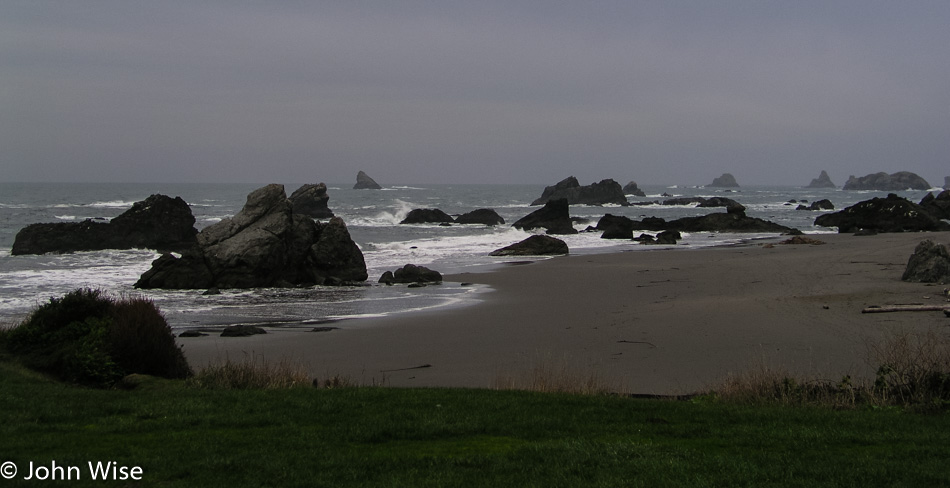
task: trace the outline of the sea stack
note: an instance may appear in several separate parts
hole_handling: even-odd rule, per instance
[[[721,177],[715,178],[711,184],[706,186],[712,187],[735,188],[740,187],[733,175],[729,173],[724,173]]]
[[[626,194],[630,194],[639,197],[646,197],[646,194],[640,189],[635,181],[631,181],[625,185],[622,190]]]
[[[383,188],[375,181],[363,171],[359,171],[357,177],[357,181],[353,188],[354,189],[374,189],[378,190]]]
[[[927,190],[931,188],[930,184],[920,176],[914,173],[905,171],[889,174],[882,172],[871,174],[861,177],[850,176],[848,180],[844,185],[843,190],[865,190],[888,191],[921,190]]]
[[[825,170],[822,170],[818,178],[811,180],[810,184],[805,187],[807,188],[836,188],[836,186],[831,180],[829,176]]]

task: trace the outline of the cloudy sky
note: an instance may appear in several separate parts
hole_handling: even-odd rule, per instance
[[[851,175],[910,170],[939,186],[950,169],[950,1],[933,1],[575,1],[355,1],[91,0],[73,1],[3,0],[0,4],[0,181],[233,182],[352,182],[361,168],[382,183],[552,183],[573,174],[584,184],[606,178],[650,184],[703,184],[728,171],[743,184],[806,184],[825,168],[839,186]]]

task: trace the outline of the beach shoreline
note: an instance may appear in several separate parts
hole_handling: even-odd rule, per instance
[[[861,310],[872,305],[945,302],[942,286],[900,281],[905,265],[917,244],[926,239],[950,243],[950,232],[861,235],[824,234],[815,236],[825,245],[785,245],[782,238],[719,248],[654,250],[566,256],[483,272],[446,275],[444,287],[466,282],[489,288],[478,304],[342,322],[339,329],[313,333],[305,329],[272,329],[269,334],[239,338],[206,337],[178,338],[189,361],[197,370],[213,362],[253,357],[275,362],[285,359],[303,364],[316,379],[340,377],[357,384],[405,387],[449,387],[488,388],[528,386],[540,374],[571,375],[578,381],[592,380],[612,391],[664,395],[688,394],[709,389],[729,376],[762,366],[798,375],[839,380],[844,374],[857,378],[872,376],[877,365],[867,364],[868,345],[894,329],[913,332],[946,325],[947,319],[941,312],[862,314]]]

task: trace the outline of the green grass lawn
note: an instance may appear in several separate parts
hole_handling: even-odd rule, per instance
[[[827,408],[742,406],[706,399],[670,401],[488,390],[363,388],[260,390],[204,390],[185,387],[182,381],[168,381],[130,391],[89,389],[52,382],[8,362],[0,362],[0,463],[12,461],[20,470],[13,480],[0,479],[0,486],[46,486],[49,482],[23,480],[30,462],[36,465],[80,466],[82,479],[59,483],[63,486],[126,486],[129,481],[92,481],[86,463],[109,461],[142,468],[142,486],[534,486],[543,487],[612,486],[909,486],[950,486],[950,415],[914,413],[897,409],[836,411]]]

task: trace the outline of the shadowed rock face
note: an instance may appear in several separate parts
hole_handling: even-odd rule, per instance
[[[48,223],[32,224],[22,229],[16,236],[11,253],[15,255],[57,253],[111,249],[128,249],[139,248],[163,251],[183,251],[196,245],[195,219],[188,204],[179,197],[173,198],[164,195],[156,194],[136,203],[128,210],[108,222],[97,222],[90,219],[76,223]]]
[[[168,288],[172,289],[282,287],[304,285],[329,285],[363,281],[368,277],[362,253],[350,237],[343,220],[335,216],[326,223],[318,223],[308,216],[295,214],[292,204],[286,196],[282,185],[269,185],[251,192],[244,207],[238,214],[206,228],[197,235],[198,246],[180,257],[169,254],[160,256],[134,286],[141,288]]]
[[[950,225],[933,216],[923,207],[898,196],[890,193],[886,198],[875,198],[857,203],[840,211],[819,216],[815,221],[816,225],[828,227],[838,227],[839,233],[849,233],[861,230],[870,230],[882,232],[927,231],[950,230]]]
[[[455,219],[440,209],[412,209],[407,215],[399,224],[414,224],[437,223],[453,223]]]
[[[581,186],[576,178],[572,176],[561,181],[555,185],[546,187],[539,198],[532,202],[531,205],[541,205],[553,200],[566,199],[569,205],[574,204],[599,205],[609,204],[628,205],[623,189],[620,184],[610,178],[585,186]]]
[[[902,277],[902,281],[934,283],[950,283],[950,254],[945,244],[938,244],[928,239],[920,242],[909,259]]]
[[[558,255],[569,254],[569,248],[565,242],[556,238],[544,235],[533,235],[519,242],[494,251],[489,254],[492,256],[516,256],[539,255]]]
[[[645,197],[646,195],[643,190],[639,188],[636,182],[631,181],[625,185],[622,190],[626,194],[630,194],[639,197]]]
[[[297,189],[289,198],[292,204],[294,213],[320,219],[330,218],[334,216],[333,212],[329,209],[328,204],[329,197],[327,194],[327,186],[323,183],[317,184],[306,184]]]
[[[740,187],[733,175],[729,173],[724,173],[721,177],[715,178],[711,184],[706,186],[713,187],[718,187],[731,188]]]
[[[538,228],[544,228],[548,234],[577,234],[569,215],[569,205],[566,199],[558,199],[549,201],[541,208],[529,214],[515,222],[512,226],[524,230],[530,230]]]
[[[918,190],[927,190],[931,188],[930,184],[921,177],[911,172],[903,171],[888,175],[887,173],[881,172],[861,177],[850,176],[843,188],[845,190],[866,190],[889,191],[900,191],[909,189]]]
[[[470,212],[463,214],[456,218],[455,222],[459,224],[480,224],[489,226],[502,225],[506,222],[504,220],[494,209],[477,209]]]
[[[382,187],[364,172],[359,170],[357,177],[357,181],[353,188],[356,189],[382,189]]]
[[[812,180],[806,188],[836,188],[836,186],[831,180],[829,176],[826,171],[822,170],[818,178]]]

